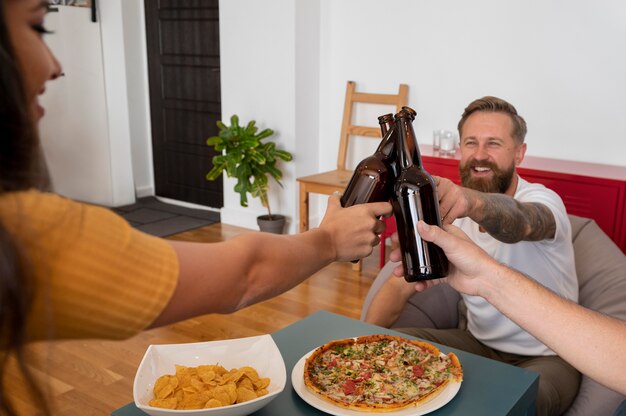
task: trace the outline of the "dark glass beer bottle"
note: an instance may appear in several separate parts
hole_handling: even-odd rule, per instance
[[[383,138],[375,153],[361,161],[357,166],[341,198],[341,205],[344,207],[371,202],[375,202],[388,201],[391,197],[393,190],[393,185],[396,177],[395,172],[395,152],[394,152],[396,132],[394,118],[393,114],[386,114],[378,118]]]
[[[405,278],[409,282],[446,277],[448,272],[449,262],[442,249],[433,243],[426,242],[420,236],[417,229],[417,224],[420,219],[431,225],[442,227],[435,181],[423,168],[421,158],[412,124],[416,113],[410,108],[404,106],[401,111],[395,115],[396,129],[396,161],[399,171],[399,175],[395,183],[392,201],[394,215],[396,220]]]

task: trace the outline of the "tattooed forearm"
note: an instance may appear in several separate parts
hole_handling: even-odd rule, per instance
[[[528,231],[524,240],[529,241],[537,241],[545,239],[550,239],[554,237],[556,232],[556,221],[553,214],[547,206],[537,203],[527,203],[525,204],[520,204],[525,212],[528,223],[527,229]]]
[[[479,212],[470,216],[492,236],[498,240],[507,243],[515,243],[521,241],[537,241],[554,237],[556,230],[556,224],[553,214],[545,205],[537,203],[521,203],[508,196],[499,194],[480,194]]]

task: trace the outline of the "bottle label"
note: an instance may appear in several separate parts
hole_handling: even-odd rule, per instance
[[[411,224],[414,229],[411,234],[413,241],[410,242],[415,245],[415,250],[418,257],[418,264],[412,265],[414,267],[420,269],[420,273],[424,269],[430,270],[431,261],[429,256],[428,243],[421,238],[417,229],[418,220],[426,220],[424,216],[424,211],[419,191],[420,190],[409,189],[406,198],[408,209],[407,215],[411,216]]]
[[[345,208],[353,205],[366,203],[371,201],[371,197],[375,190],[380,179],[378,173],[369,173],[369,172],[355,178],[356,182],[349,185],[345,195],[346,197],[342,204]]]

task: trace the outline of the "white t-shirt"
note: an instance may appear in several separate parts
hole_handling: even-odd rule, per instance
[[[530,183],[518,176],[518,184],[514,198],[520,202],[531,203],[540,203],[548,207],[553,214],[556,222],[556,233],[553,239],[538,241],[523,241],[512,244],[500,242],[485,232],[479,231],[479,225],[468,217],[458,219],[453,223],[458,226],[477,244],[496,260],[522,272],[558,294],[575,302],[578,300],[578,280],[576,274],[570,224],[565,207],[560,197],[553,191],[540,184]],[[473,335],[484,344],[500,351],[530,356],[555,355],[548,347],[507,318],[494,307],[481,297],[463,295],[468,311],[468,328]]]

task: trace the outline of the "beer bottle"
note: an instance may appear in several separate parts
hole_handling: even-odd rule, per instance
[[[423,169],[421,157],[412,124],[416,114],[414,110],[408,107],[404,107],[401,111],[395,115],[395,122],[397,131],[395,148],[399,175],[395,183],[392,201],[394,215],[396,220],[405,278],[409,282],[446,277],[448,272],[449,262],[442,249],[433,243],[426,242],[420,236],[417,229],[418,220],[422,220],[431,225],[442,226],[436,189],[436,185],[431,175]]]
[[[391,197],[393,190],[393,186],[395,179],[395,156],[394,152],[396,132],[394,118],[393,114],[386,114],[378,118],[383,139],[374,154],[362,160],[357,166],[341,198],[341,205],[344,207],[371,202],[375,202],[388,201]]]

